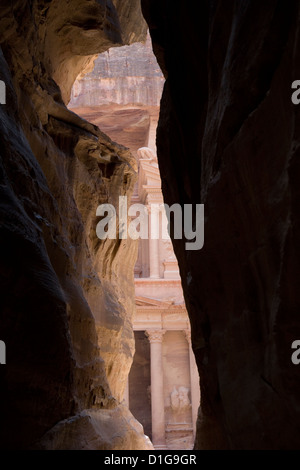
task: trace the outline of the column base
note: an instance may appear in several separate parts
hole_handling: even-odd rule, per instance
[[[166,450],[168,449],[166,445],[164,444],[156,444],[158,445],[154,445],[154,449],[157,450]]]

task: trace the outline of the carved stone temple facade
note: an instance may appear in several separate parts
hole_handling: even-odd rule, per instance
[[[192,449],[198,408],[200,401],[199,376],[191,347],[190,326],[182,291],[178,265],[172,248],[171,239],[140,240],[138,259],[135,267],[136,313],[134,320],[134,328],[136,344],[136,351],[129,378],[125,399],[134,415],[142,424],[145,432],[151,439],[156,449]],[[150,205],[163,203],[158,165],[153,144],[149,147],[140,148],[137,153],[139,168],[139,178],[131,203],[140,203],[149,207],[149,231],[151,222]]]

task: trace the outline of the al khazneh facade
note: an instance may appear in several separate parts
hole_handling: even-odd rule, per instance
[[[149,434],[156,449],[192,449],[195,432],[198,407],[200,403],[199,376],[191,346],[190,325],[184,302],[178,265],[173,250],[171,240],[160,239],[140,240],[138,258],[135,268],[136,311],[133,323],[136,342],[136,350],[125,399],[135,417],[144,425],[145,433]],[[149,233],[151,229],[151,218],[150,205],[163,203],[160,178],[154,143],[151,138],[147,147],[139,149],[137,153],[139,168],[139,178],[131,203],[140,203],[149,206]]]

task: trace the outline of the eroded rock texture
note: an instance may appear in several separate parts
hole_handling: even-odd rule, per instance
[[[112,49],[102,54],[96,59],[94,68],[92,72],[77,79],[74,85],[69,106],[73,108],[80,106],[96,106],[113,103],[122,105],[135,104],[141,104],[149,106],[159,106],[164,82],[164,78],[160,68],[153,54],[151,40],[148,33],[145,44],[139,43]]]
[[[192,2],[142,0],[143,10],[150,28],[155,52],[167,78],[164,92],[158,134],[158,154],[165,200],[169,204],[205,203],[205,246],[200,252],[184,251],[184,241],[173,241],[179,261],[186,301],[192,324],[193,345],[201,377],[201,401],[196,448],[273,449],[299,448],[299,421],[300,417],[299,384],[300,368],[291,363],[291,342],[300,338],[299,308],[300,248],[299,217],[299,157],[300,131],[299,108],[291,103],[291,83],[300,77],[299,2],[245,0],[236,2],[219,0],[198,2]]]
[[[118,206],[118,195],[131,195],[136,178],[135,160],[127,149],[114,143],[96,127],[70,112],[66,107],[72,84],[78,73],[90,64],[94,55],[110,47],[145,39],[146,27],[141,15],[138,1],[55,1],[2,1],[0,9],[1,78],[7,86],[7,103],[0,107],[1,160],[0,207],[0,331],[7,348],[7,365],[1,368],[0,394],[0,447],[6,449],[34,448],[85,449],[139,449],[151,447],[142,430],[121,402],[134,348],[131,318],[134,308],[133,268],[136,256],[136,243],[131,241],[109,240],[102,242],[96,237],[96,209],[101,203],[108,202]]]

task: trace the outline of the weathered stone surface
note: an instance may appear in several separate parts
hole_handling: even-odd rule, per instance
[[[74,84],[71,97],[70,107],[75,108],[79,106],[98,106],[110,104],[118,104],[122,105],[135,104],[140,104],[148,106],[159,106],[164,82],[164,77],[153,53],[150,37],[148,34],[146,44],[136,43],[130,46],[125,46],[108,50],[110,51],[99,55],[95,62],[95,66],[92,72],[79,77]]]
[[[185,252],[180,240],[174,243],[181,270],[186,301],[191,316],[193,345],[201,375],[202,405],[196,448],[298,448],[300,408],[297,386],[299,371],[290,361],[292,340],[300,338],[298,280],[300,276],[299,257],[299,110],[290,102],[292,80],[299,79],[299,2],[245,0],[241,2],[208,1],[195,3],[142,0],[157,56],[167,79],[158,136],[158,154],[166,203],[206,203],[205,248],[199,253]],[[130,194],[136,174],[130,154],[106,138],[99,130],[65,109],[74,78],[93,61],[95,54],[111,46],[142,39],[145,26],[139,19],[139,0],[121,1],[3,1],[0,8],[1,77],[8,85],[7,105],[0,108],[1,144],[0,311],[1,339],[7,344],[7,365],[0,370],[0,440],[2,448],[68,447],[74,434],[79,447],[91,448],[82,435],[87,430],[93,438],[97,432],[97,449],[116,444],[112,423],[110,434],[101,435],[105,415],[118,415],[122,388],[116,386],[119,365],[122,383],[131,360],[133,340],[129,317],[132,283],[127,275],[135,260],[134,246],[126,248],[125,243],[99,243],[95,235],[95,209],[102,201],[116,201],[118,194]],[[141,447],[148,447],[147,441],[141,436]],[[75,429],[70,418],[79,424]]]
[[[299,448],[299,433],[300,405],[298,389],[300,369],[291,363],[291,343],[300,337],[298,281],[300,277],[299,188],[299,108],[291,103],[291,83],[300,77],[299,3],[246,1],[240,2],[211,1],[198,3],[196,15],[195,3],[142,0],[143,10],[149,25],[157,58],[167,78],[164,91],[158,135],[158,155],[165,201],[169,204],[205,203],[205,246],[200,252],[185,252],[183,241],[173,240],[180,267],[187,306],[191,319],[193,345],[201,378],[202,411],[198,422],[197,449],[282,449]]]
[[[148,145],[149,137],[152,121],[158,122],[159,108],[155,107],[131,105],[117,105],[113,104],[109,105],[88,107],[83,106],[71,109],[85,119],[96,125],[113,140],[129,148],[132,154],[136,156],[139,149]]]
[[[44,450],[130,450],[142,449],[147,450],[153,450],[153,446],[148,438],[143,435],[143,428],[133,417],[126,406],[120,405],[113,409],[102,410],[101,413],[94,410],[85,410],[77,415],[59,423],[46,434],[41,441],[38,448]]]
[[[138,448],[149,448],[149,443],[141,429],[132,424],[130,414],[120,405],[134,349],[131,315],[134,311],[134,295],[133,272],[137,249],[136,242],[115,240],[100,241],[96,235],[96,210],[99,204],[107,202],[117,205],[119,195],[131,195],[136,179],[135,160],[127,149],[114,143],[94,125],[83,120],[65,107],[73,81],[93,55],[115,45],[144,39],[145,25],[140,16],[138,2],[115,2],[116,9],[111,1],[53,1],[47,2],[1,1],[0,18],[1,69],[0,78],[7,84],[7,104],[0,107],[1,162],[0,239],[0,299],[0,337],[7,345],[7,364],[0,372],[0,446],[5,449],[42,448],[121,448],[130,442]],[[82,425],[85,416],[91,417],[92,423],[89,432],[95,444],[88,443],[84,434],[86,427]],[[110,433],[100,432],[104,423],[111,420]],[[120,422],[120,437],[114,436]]]

